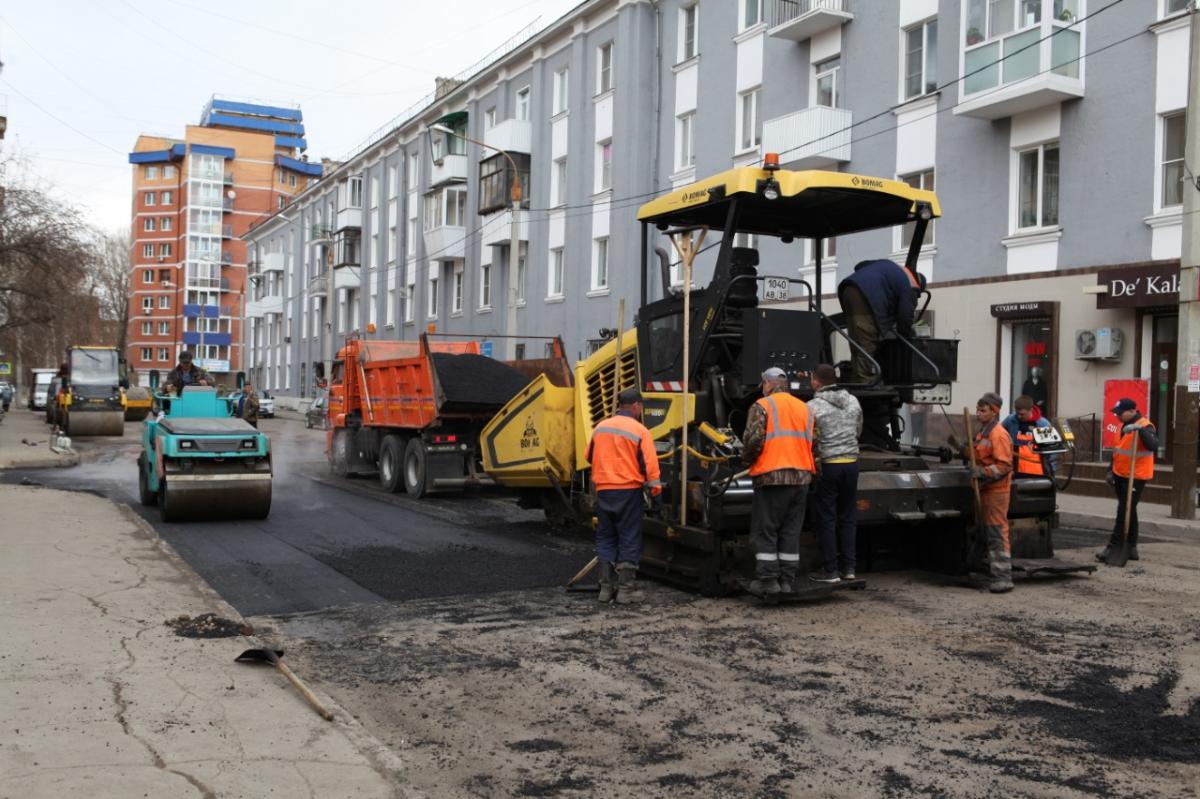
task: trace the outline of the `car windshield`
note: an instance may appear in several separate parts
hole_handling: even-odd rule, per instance
[[[112,350],[96,350],[79,349],[71,351],[71,379],[73,383],[81,385],[116,385],[118,381],[118,362],[117,353]]]
[[[36,376],[35,385],[40,388],[47,387],[53,377],[53,373],[38,373]]]

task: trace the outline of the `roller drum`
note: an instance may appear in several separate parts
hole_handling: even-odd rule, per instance
[[[66,411],[63,425],[65,433],[72,438],[94,436],[123,436],[124,430],[125,415],[123,410]]]
[[[168,472],[158,492],[159,508],[163,520],[168,522],[247,518],[266,518],[270,511],[272,496],[272,476],[269,470],[248,471],[239,464],[236,469],[223,471],[207,468]]]

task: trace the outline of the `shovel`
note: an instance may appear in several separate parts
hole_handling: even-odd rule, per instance
[[[317,711],[321,717],[328,721],[333,721],[333,714],[324,707],[316,696],[300,680],[280,658],[285,653],[281,650],[261,649],[248,649],[235,658],[235,662],[250,663],[268,663],[276,667],[292,684]]]
[[[1130,552],[1129,530],[1130,530],[1132,511],[1132,498],[1134,483],[1134,475],[1139,437],[1135,434],[1128,454],[1130,465],[1125,498],[1125,511],[1123,523],[1122,543],[1119,549],[1110,550],[1105,561],[1107,566],[1118,567],[1126,566]]]
[[[566,583],[565,590],[569,592],[591,592],[598,591],[599,586],[595,584],[577,585],[581,580],[593,571],[599,562],[598,556],[592,558],[578,573]]]

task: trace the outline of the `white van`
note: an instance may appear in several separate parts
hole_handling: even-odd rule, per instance
[[[46,369],[33,369],[33,383],[31,387],[30,408],[36,410],[44,410],[47,402],[47,395],[50,382],[57,372],[57,370],[52,368]]]

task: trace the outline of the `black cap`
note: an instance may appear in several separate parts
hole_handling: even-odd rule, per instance
[[[1122,398],[1112,407],[1111,412],[1118,415],[1127,411],[1133,411],[1137,410],[1136,402],[1130,398]]]
[[[640,391],[636,388],[629,388],[622,391],[618,394],[618,400],[621,405],[630,405],[642,401],[642,397]]]
[[[179,355],[179,362],[188,362],[192,361],[192,353],[189,351],[182,351]]]

